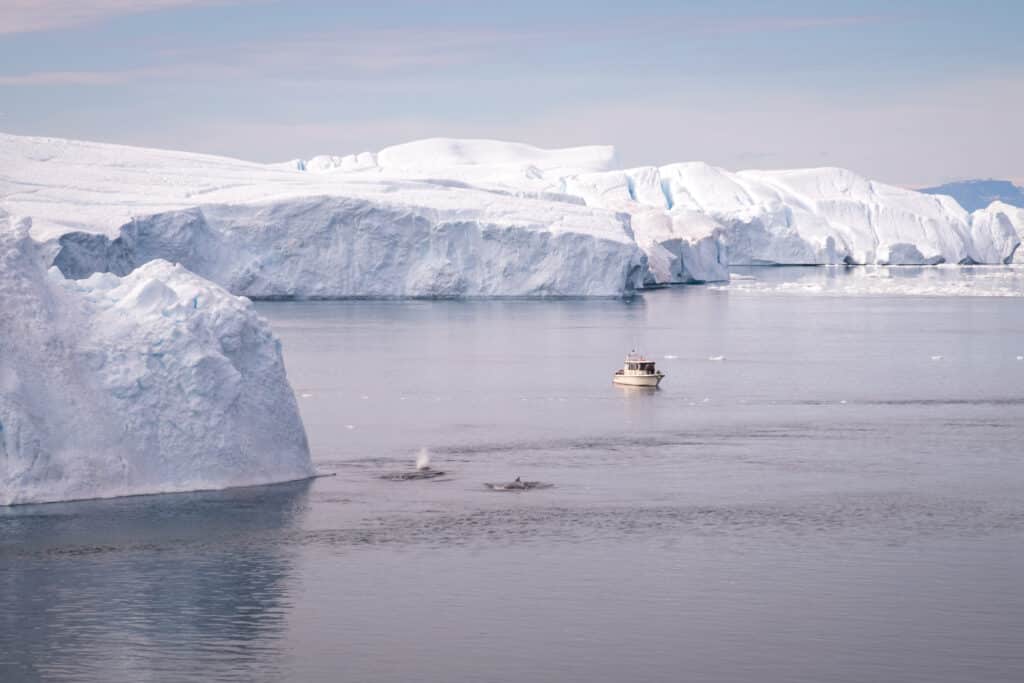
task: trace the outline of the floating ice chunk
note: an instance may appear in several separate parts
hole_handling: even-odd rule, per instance
[[[939,361],[943,360],[943,356],[941,355],[932,355],[931,358],[932,361]]]
[[[664,358],[665,359],[671,360],[678,359],[678,355],[670,354],[666,354],[665,353]]]
[[[722,361],[726,358],[722,355],[718,355],[716,356],[709,356],[708,359],[710,361]]]

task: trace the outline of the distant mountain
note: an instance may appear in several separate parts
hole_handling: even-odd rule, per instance
[[[986,208],[991,202],[999,200],[1011,205],[1024,208],[1024,189],[1015,185],[1011,181],[990,179],[977,179],[949,183],[935,187],[921,189],[920,192],[931,194],[941,194],[951,196],[965,209],[969,211]]]

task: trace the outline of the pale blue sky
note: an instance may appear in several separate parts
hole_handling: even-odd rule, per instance
[[[1,0],[0,5],[0,131],[81,138],[209,152],[262,161],[361,151],[431,135],[515,139],[545,146],[615,143],[624,162],[635,165],[699,159],[730,168],[841,165],[889,182],[914,185],[967,177],[1024,177],[1024,51],[1020,47],[1024,1],[864,2],[568,2],[521,0],[515,3],[386,1],[337,3],[210,0]]]

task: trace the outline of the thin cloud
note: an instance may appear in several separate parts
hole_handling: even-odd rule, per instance
[[[16,75],[0,75],[0,86],[28,86],[51,85],[79,85],[96,86],[111,85],[126,82],[134,77],[128,72],[101,72],[79,71],[48,71],[46,72],[33,72]]]
[[[767,33],[801,31],[817,29],[839,28],[873,24],[882,22],[887,18],[876,15],[865,15],[863,16],[843,16],[821,17],[812,16],[782,17],[758,17],[740,18],[722,21],[699,22],[693,27],[699,32],[713,34],[744,33]]]
[[[180,7],[234,3],[240,0],[31,0],[4,0],[0,5],[0,34],[26,33],[71,28],[96,22],[118,15],[135,14]]]
[[[182,47],[154,54],[164,65],[95,71],[59,70],[0,75],[0,85],[15,86],[56,85],[109,86],[144,80],[214,80],[218,78],[248,78],[296,83],[331,82],[387,76],[412,76],[456,67],[517,58],[526,45],[535,54],[552,44],[620,41],[623,26],[583,25],[568,32],[557,27],[499,28],[485,26],[440,28],[405,27],[361,30],[349,29],[293,37],[270,44],[244,42],[207,49]],[[719,21],[692,19],[684,21],[655,21],[649,18],[632,21],[628,31],[635,36],[660,37],[667,35],[700,36],[769,31],[786,32],[856,25],[879,20],[875,17],[825,17],[753,18]],[[148,0],[135,10],[226,1],[221,0]],[[98,9],[129,11],[127,0],[106,0]],[[17,4],[29,6],[24,0],[13,0]],[[62,4],[52,1],[42,5]]]
[[[160,65],[109,70],[69,70],[37,71],[20,74],[0,74],[0,86],[78,85],[83,86],[109,86],[141,81],[186,79],[208,81],[227,78],[238,79],[244,78],[299,83],[338,81],[379,78],[384,75],[412,75],[476,63],[497,49],[521,43],[527,37],[518,33],[485,29],[475,30],[450,30],[388,29],[314,36],[268,43],[243,43],[221,48],[215,50],[177,49],[154,55],[166,62]]]
[[[82,86],[113,86],[147,80],[167,80],[180,79],[199,80],[198,75],[203,78],[222,79],[240,76],[239,70],[225,65],[218,65],[214,71],[207,65],[177,64],[173,65],[105,71],[45,71],[14,75],[0,75],[0,86],[46,86],[59,85]]]

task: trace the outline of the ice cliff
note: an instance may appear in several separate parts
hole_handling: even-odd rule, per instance
[[[265,321],[254,313],[250,303],[176,265],[160,260],[150,261],[123,278],[105,272],[80,280],[65,279],[55,267],[48,268],[40,245],[30,238],[27,221],[15,226],[0,213],[0,505],[255,485],[310,477],[313,473],[305,434],[284,369],[280,347]]]

